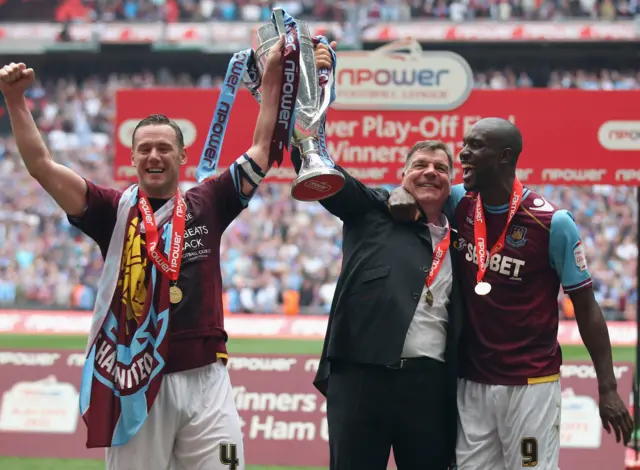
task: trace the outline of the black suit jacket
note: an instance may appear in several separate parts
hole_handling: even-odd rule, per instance
[[[314,381],[316,388],[326,397],[332,360],[337,359],[376,365],[392,365],[400,359],[406,335],[414,314],[432,262],[433,249],[429,230],[424,221],[416,223],[399,223],[392,218],[387,205],[389,194],[387,190],[368,188],[341,168],[335,167],[344,174],[346,181],[343,189],[335,195],[320,202],[329,212],[343,220],[343,262],[331,308],[319,369]],[[442,431],[449,433],[454,450],[457,419],[456,395],[457,379],[457,349],[464,316],[464,305],[456,272],[458,263],[456,249],[457,233],[452,229],[450,250],[454,276],[448,311],[449,315],[445,358],[448,372],[447,388],[450,401],[444,405],[451,411],[451,429]],[[295,148],[292,152],[292,159],[297,172],[300,166],[299,152]]]

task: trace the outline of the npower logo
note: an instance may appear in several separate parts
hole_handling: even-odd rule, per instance
[[[142,118],[136,119],[127,119],[120,123],[117,132],[118,139],[121,144],[122,145],[127,148],[131,148],[133,132],[136,126]],[[173,119],[179,126],[183,134],[185,146],[187,149],[194,143],[197,136],[197,130],[195,124],[191,121],[187,119]]]
[[[352,109],[446,111],[457,108],[465,102],[472,90],[473,84],[473,77],[471,69],[465,59],[456,53],[444,51],[432,51],[424,52],[417,41],[409,38],[393,42],[373,51],[347,51],[338,53],[336,73],[336,100],[333,106],[339,109]]]
[[[607,121],[601,125],[598,131],[598,140],[603,147],[608,150],[635,151],[640,150],[640,121]]]

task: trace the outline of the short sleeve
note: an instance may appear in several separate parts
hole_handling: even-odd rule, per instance
[[[449,221],[452,228],[456,230],[458,229],[457,222],[455,217],[456,209],[461,200],[465,196],[466,192],[462,184],[458,184],[451,187],[451,193],[444,206],[444,212]]]
[[[551,219],[549,250],[550,262],[560,278],[564,292],[568,293],[592,285],[592,279],[587,264],[585,248],[581,241],[577,227],[571,214],[565,210],[556,211]]]
[[[466,191],[463,184],[456,184],[451,189],[450,202],[452,205],[454,210],[465,195]]]
[[[211,179],[191,189],[194,191],[204,191],[207,193],[205,197],[210,197],[215,208],[215,212],[218,216],[217,224],[221,233],[225,231],[228,226],[245,208],[248,203],[245,196],[241,196],[241,181],[235,181],[232,174],[231,170],[227,168],[219,177]]]
[[[123,192],[117,190],[100,186],[85,180],[87,184],[87,204],[84,214],[80,217],[73,217],[67,216],[70,224],[80,230],[86,235],[92,239],[99,245],[103,258],[107,256],[106,255],[113,231],[116,223],[118,204]]]

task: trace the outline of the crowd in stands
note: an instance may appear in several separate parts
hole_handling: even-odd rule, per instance
[[[232,312],[279,312],[284,308],[310,314],[324,314],[328,312],[341,262],[341,222],[329,214],[317,203],[301,203],[290,198],[288,186],[270,184],[261,187],[248,208],[228,229],[223,238],[222,263],[227,308]],[[4,136],[0,132],[0,306],[91,309],[102,264],[96,245],[72,227],[50,197],[34,182],[23,168],[13,140],[5,128]],[[88,79],[82,83],[61,79],[46,83],[37,82],[27,93],[31,107],[55,160],[68,166],[96,183],[112,186],[114,93],[121,86],[152,86],[159,81],[185,87],[210,86],[218,82],[217,78],[174,76],[166,71],[158,75],[116,76]],[[635,318],[636,217],[638,210],[633,187],[535,187],[562,207],[572,210],[583,235],[598,298],[609,319]],[[572,86],[590,88],[639,88],[632,75],[605,70],[594,74],[579,71],[553,73],[548,86]],[[508,71],[490,71],[476,74],[477,86],[495,88],[532,85],[527,75]],[[562,295],[559,300],[564,317],[572,317],[571,306]]]
[[[83,0],[61,0],[56,15],[60,21],[72,18],[84,21],[142,20],[193,21],[219,20],[226,21],[263,21],[268,19],[274,6],[281,6],[290,14],[298,18],[345,21],[356,19],[362,22],[389,21],[406,21],[414,19],[428,19],[462,21],[470,19],[513,20],[553,20],[571,18],[593,19],[598,18],[608,20],[633,17],[638,11],[637,1],[616,0],[389,0],[339,1],[291,0],[279,2],[259,0],[125,0],[107,1]]]
[[[269,18],[272,7],[281,6],[289,13],[301,19],[313,19],[323,21],[357,21],[363,26],[374,21],[402,21],[421,19],[463,21],[468,19],[509,20],[530,20],[599,19],[608,20],[630,18],[638,13],[638,0],[407,0],[290,0],[279,2],[260,0],[24,0],[0,0],[0,19],[7,21],[40,21],[45,20],[93,22],[100,21],[226,21],[263,21]]]

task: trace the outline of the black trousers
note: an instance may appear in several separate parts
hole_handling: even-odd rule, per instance
[[[451,412],[447,406],[446,367],[443,363],[427,358],[411,359],[411,365],[400,369],[341,362],[332,362],[327,395],[327,416],[329,431],[330,457],[330,470],[386,470],[392,447],[398,470],[446,470],[451,462],[451,445],[447,441],[447,429],[451,428]]]

